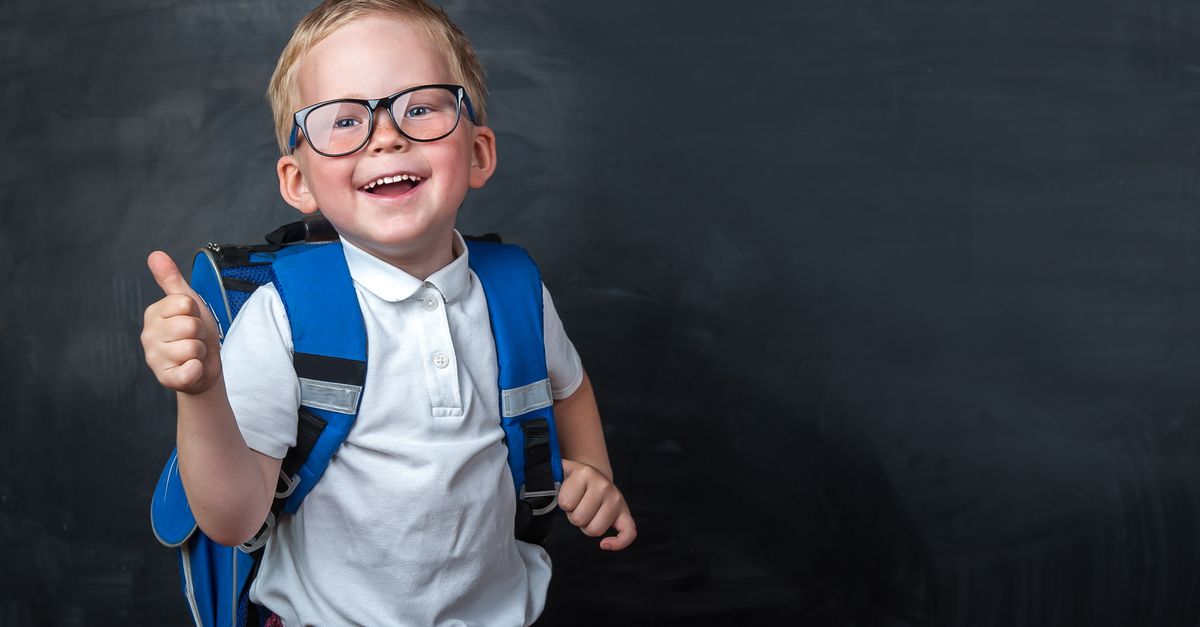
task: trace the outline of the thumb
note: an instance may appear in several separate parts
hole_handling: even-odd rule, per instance
[[[579,463],[566,458],[561,459],[564,477],[568,476],[583,465]]]
[[[600,543],[600,548],[607,551],[620,551],[629,546],[637,536],[637,530],[633,518],[626,506],[615,520],[612,527],[617,531],[617,536],[604,538]]]
[[[166,295],[177,294],[193,295],[194,293],[183,277],[177,266],[170,256],[161,251],[154,251],[148,257],[147,264],[157,283]]]

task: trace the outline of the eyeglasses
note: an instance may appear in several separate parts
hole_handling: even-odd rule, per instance
[[[375,129],[375,111],[381,107],[386,109],[393,125],[402,135],[412,141],[427,142],[437,141],[451,134],[457,127],[463,105],[472,124],[476,122],[473,106],[461,85],[435,84],[413,87],[380,99],[339,99],[318,103],[300,110],[294,114],[294,123],[289,140],[289,155],[296,150],[300,132],[316,152],[327,157],[338,157],[354,153],[367,144]]]

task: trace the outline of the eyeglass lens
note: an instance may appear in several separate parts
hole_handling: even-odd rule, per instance
[[[365,104],[353,102],[337,101],[316,108],[310,111],[304,120],[306,137],[319,152],[337,155],[356,151],[366,142],[371,128],[370,120],[371,112]],[[429,88],[416,90],[403,95],[391,105],[393,116],[404,134],[417,141],[430,141],[439,139],[453,131],[457,123],[459,110],[457,95],[444,88]]]

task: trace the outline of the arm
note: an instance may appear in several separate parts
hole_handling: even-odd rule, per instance
[[[636,526],[624,497],[613,481],[597,405],[589,378],[584,372],[582,383],[570,397],[554,402],[555,422],[563,460],[564,482],[560,489],[558,502],[570,521],[588,535],[594,537],[601,536],[611,528],[617,530],[617,536],[602,539],[599,546],[605,550],[621,550],[630,545],[637,536]]]
[[[249,449],[242,438],[228,400],[222,376],[218,332],[212,315],[184,280],[177,267],[167,255],[156,251],[146,261],[165,296],[147,308],[141,338],[147,363],[161,384],[177,392],[178,415],[177,430],[178,460],[190,507],[203,531],[221,544],[236,545],[250,538],[258,531],[270,508],[281,461]]]
[[[219,381],[209,391],[196,394],[178,392],[177,448],[180,472],[188,497],[189,504],[200,526],[208,536],[222,544],[233,546],[252,538],[266,518],[273,499],[282,460],[273,458],[248,448],[243,439],[228,401],[223,381]]]

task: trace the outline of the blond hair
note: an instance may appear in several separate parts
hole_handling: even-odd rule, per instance
[[[411,20],[429,36],[434,45],[447,54],[452,74],[465,88],[474,108],[476,124],[486,125],[486,103],[487,95],[483,69],[472,47],[463,32],[455,25],[441,8],[425,0],[324,0],[299,22],[281,54],[268,86],[267,98],[272,110],[277,141],[282,154],[286,154],[295,111],[299,109],[298,69],[300,60],[310,50],[338,28],[359,17],[377,14],[390,14]]]

